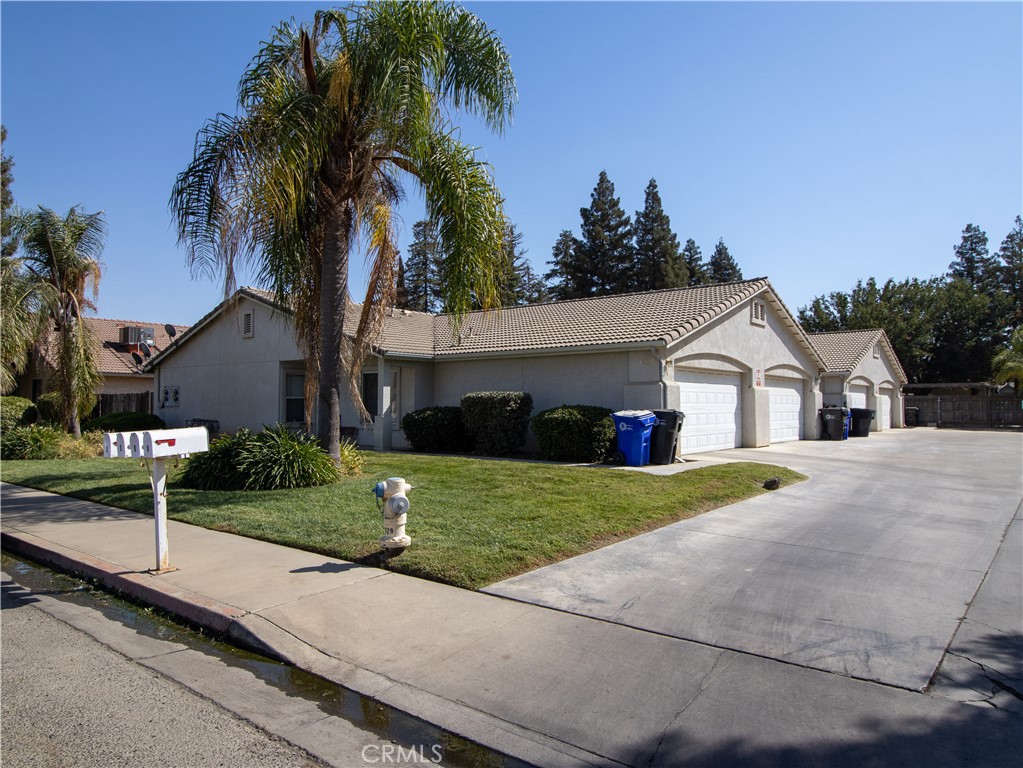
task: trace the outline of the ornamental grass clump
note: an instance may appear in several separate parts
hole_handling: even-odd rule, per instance
[[[279,424],[255,434],[243,429],[234,435],[219,438],[210,445],[209,451],[191,457],[181,477],[181,485],[199,490],[276,490],[327,485],[336,482],[344,475],[361,472],[362,456],[352,444],[345,443],[341,445],[342,464],[340,468],[327,453],[320,448],[312,436],[293,432],[284,425]]]
[[[62,442],[66,434],[61,430],[49,425],[32,424],[27,426],[21,426],[5,431],[0,436],[0,458],[7,460],[48,460],[58,458]]]

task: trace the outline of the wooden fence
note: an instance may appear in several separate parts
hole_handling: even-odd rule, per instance
[[[97,404],[89,418],[96,418],[116,413],[133,412],[152,413],[152,391],[138,393],[104,394],[99,394]]]
[[[928,395],[926,396],[905,396],[904,401],[906,408],[918,408],[918,425],[938,424],[944,426],[984,426],[991,427],[1023,425],[1023,409],[1019,395],[952,395],[948,396]]]

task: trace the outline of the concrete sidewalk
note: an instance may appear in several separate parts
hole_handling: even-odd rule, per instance
[[[471,592],[223,533],[170,522],[171,563],[180,570],[157,576],[147,572],[153,561],[153,518],[5,484],[2,488],[3,547],[96,580],[488,747],[538,766],[618,765],[661,766],[925,764],[943,766],[1010,764],[1023,749],[1023,717],[1015,712],[924,695],[475,592]]]

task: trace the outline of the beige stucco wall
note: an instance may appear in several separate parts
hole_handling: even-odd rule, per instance
[[[762,447],[770,444],[770,415],[767,376],[803,380],[803,438],[810,439],[817,437],[817,415],[821,400],[816,381],[818,368],[812,357],[799,343],[794,333],[786,324],[781,313],[761,294],[735,307],[722,319],[685,337],[668,350],[671,367],[741,374],[742,441],[744,447]],[[754,301],[765,301],[766,317],[763,325],[751,323],[751,306]],[[678,385],[668,381],[668,408],[679,408]]]
[[[153,387],[153,375],[140,374],[132,376],[116,376],[108,375],[104,376],[102,384],[98,390],[98,394],[130,394],[151,391]]]
[[[851,374],[824,374],[821,379],[825,405],[845,406],[848,401],[847,394],[850,386],[865,386],[867,390],[867,409],[877,410],[879,406],[879,390],[884,389],[891,399],[891,427],[896,428],[904,427],[904,399],[898,373],[889,356],[882,346],[879,357],[874,357],[872,350],[861,360]],[[881,420],[878,415],[871,426],[871,431],[881,431]]]
[[[198,418],[219,420],[221,432],[232,432],[241,427],[258,430],[283,418],[282,390],[283,386],[282,361],[291,361],[295,368],[302,369],[301,356],[294,340],[290,321],[264,304],[242,297],[236,307],[227,309],[201,329],[157,368],[154,383],[154,412],[164,420],[169,428],[182,427],[188,419]],[[254,311],[254,332],[251,338],[242,338],[241,315],[248,310]],[[165,407],[161,400],[162,389],[177,387],[179,399],[177,407]]]

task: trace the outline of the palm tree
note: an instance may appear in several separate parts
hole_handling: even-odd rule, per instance
[[[61,417],[69,431],[80,437],[80,415],[89,407],[102,380],[96,365],[94,341],[81,319],[83,311],[96,308],[85,294],[90,290],[95,299],[101,274],[100,256],[105,240],[106,228],[102,213],[88,214],[74,206],[64,218],[41,205],[37,211],[23,214],[17,222],[24,257],[22,261],[28,279],[41,287],[37,294],[41,303],[41,312],[53,325],[56,362],[54,384],[61,397]]]
[[[999,383],[1014,382],[1017,392],[1023,391],[1023,328],[1018,328],[1012,334],[1009,345],[993,356],[992,365],[994,373],[994,380]]]
[[[41,286],[25,270],[21,260],[12,256],[0,256],[0,362],[0,393],[11,393],[17,386],[16,376],[25,371],[30,351],[39,334],[40,329],[39,314],[36,310]]]
[[[311,30],[281,23],[241,77],[237,116],[217,115],[197,134],[194,160],[177,178],[170,204],[194,273],[224,276],[225,297],[233,292],[237,263],[254,265],[261,282],[292,310],[297,339],[307,360],[308,409],[317,390],[321,407],[319,441],[336,460],[339,456],[340,400],[346,387],[358,408],[357,375],[394,297],[397,256],[393,210],[404,195],[403,183],[411,179],[424,193],[429,218],[436,224],[446,255],[446,309],[459,318],[477,301],[486,307],[497,306],[496,276],[504,221],[500,196],[487,164],[476,159],[474,149],[460,142],[450,116],[460,111],[480,118],[494,131],[503,131],[517,94],[504,44],[476,17],[453,4],[374,2],[316,13]],[[344,342],[350,257],[361,243],[372,266],[353,342]]]

